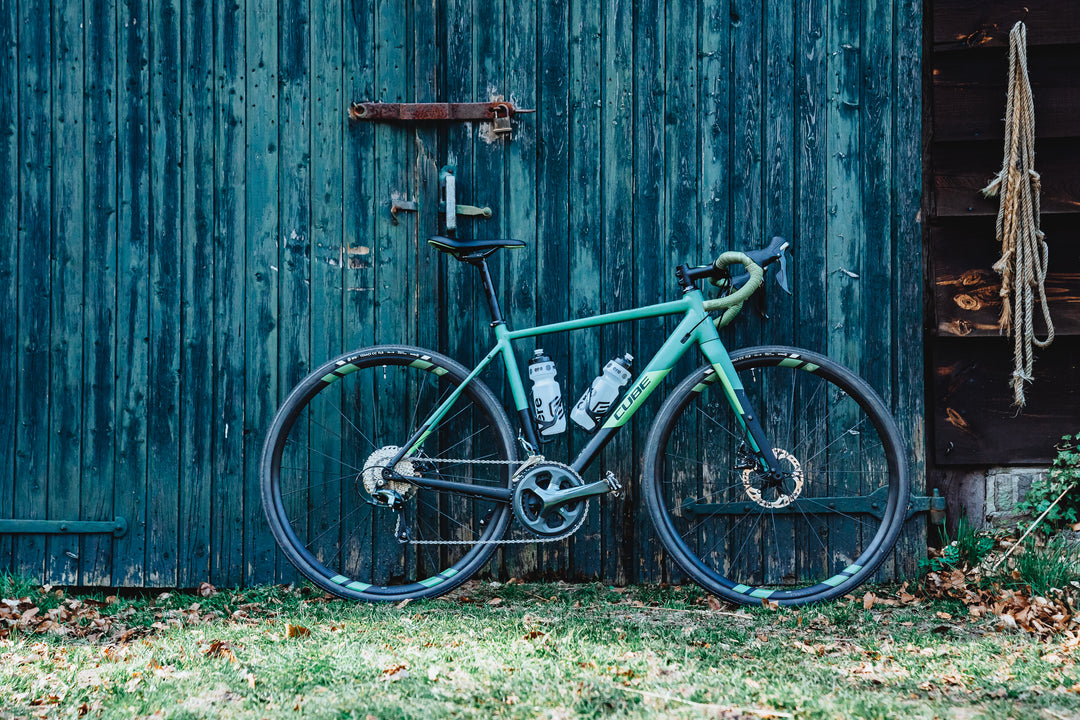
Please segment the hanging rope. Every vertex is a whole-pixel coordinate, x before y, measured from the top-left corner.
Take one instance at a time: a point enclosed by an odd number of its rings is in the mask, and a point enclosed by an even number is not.
[[[1026,58],[1026,26],[1018,21],[1010,32],[1009,71],[1005,129],[1004,157],[1001,171],[983,191],[986,196],[999,195],[1001,199],[995,233],[1002,247],[1002,256],[992,268],[1001,276],[1002,313],[999,324],[1002,333],[1014,338],[1014,369],[1010,382],[1014,392],[1014,404],[1019,407],[1025,406],[1024,386],[1033,380],[1033,347],[1047,347],[1054,340],[1054,329],[1049,313],[1045,292],[1048,249],[1039,225],[1041,178],[1034,168],[1034,111]],[[1035,294],[1036,290],[1047,329],[1047,337],[1042,341],[1036,337],[1033,323]]]

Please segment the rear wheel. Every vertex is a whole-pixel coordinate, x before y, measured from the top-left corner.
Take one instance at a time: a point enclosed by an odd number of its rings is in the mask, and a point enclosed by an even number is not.
[[[649,512],[663,543],[678,566],[705,589],[732,602],[755,604],[766,598],[785,604],[799,604],[839,597],[871,577],[895,544],[906,515],[910,487],[905,452],[895,423],[873,388],[846,368],[816,353],[780,346],[745,349],[732,354],[732,361],[784,472],[778,479],[756,467],[744,442],[745,433],[729,404],[719,375],[709,366],[701,368],[681,383],[662,406],[650,431],[645,450],[645,491]]]
[[[428,415],[462,383],[469,372],[463,366],[437,353],[407,346],[377,346],[341,356],[314,371],[292,391],[276,415],[263,448],[261,475],[263,504],[273,535],[289,560],[315,584],[335,594],[352,599],[390,601],[439,595],[457,586],[485,564],[505,532],[512,514],[508,503],[421,489],[406,482],[382,480],[382,471]],[[398,463],[399,474],[508,488],[516,454],[513,434],[504,411],[484,383],[472,380],[418,453]],[[401,500],[399,512],[376,500],[381,491],[393,491]]]

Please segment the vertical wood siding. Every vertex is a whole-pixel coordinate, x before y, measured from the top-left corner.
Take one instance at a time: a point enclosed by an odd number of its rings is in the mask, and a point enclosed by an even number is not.
[[[439,230],[437,171],[448,162],[456,164],[459,201],[493,207],[492,220],[460,220],[462,237],[521,237],[529,249],[497,256],[493,271],[511,327],[672,299],[676,263],[707,261],[724,249],[758,247],[775,233],[794,239],[793,299],[770,287],[762,314],[752,307],[724,339],[731,345],[781,341],[827,352],[858,370],[889,400],[911,447],[917,491],[923,484],[922,284],[919,271],[921,0],[552,1],[529,4],[467,0],[117,0],[90,2],[0,0],[0,266],[0,378],[0,517],[128,520],[125,537],[0,536],[0,566],[55,583],[165,586],[289,581],[294,573],[273,545],[258,499],[258,459],[264,432],[279,401],[312,366],[346,349],[376,342],[418,343],[475,363],[488,341],[486,309],[471,270],[430,250],[423,239]],[[638,485],[644,439],[658,400],[613,442],[592,474],[611,468],[628,487],[622,499],[605,498],[570,543],[510,548],[497,554],[492,571],[513,576],[552,574],[619,581],[678,581],[650,531]],[[482,124],[412,127],[347,123],[348,101],[475,101],[499,95],[538,112],[515,121],[512,139],[493,138]],[[654,320],[544,338],[570,404],[609,358],[629,351],[644,363],[671,321]],[[911,572],[925,530],[915,520],[902,541],[903,553],[884,572]],[[418,200],[422,212],[390,222],[390,199]],[[555,458],[580,449],[581,436],[567,435],[545,449]]]

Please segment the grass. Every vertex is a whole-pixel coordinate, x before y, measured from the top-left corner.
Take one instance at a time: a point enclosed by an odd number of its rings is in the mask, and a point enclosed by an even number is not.
[[[1059,534],[1046,540],[1031,536],[1025,541],[1021,552],[1017,553],[1010,566],[1015,573],[1014,585],[1029,586],[1034,594],[1043,595],[1056,588],[1066,588],[1080,579],[1080,546]]]
[[[1064,637],[1045,645],[1026,635],[998,633],[993,620],[968,620],[955,604],[924,603],[866,611],[858,600],[799,609],[710,610],[697,588],[634,588],[619,591],[600,585],[499,585],[469,584],[452,597],[394,607],[328,601],[309,589],[261,588],[203,598],[174,592],[163,598],[111,598],[101,614],[123,615],[126,623],[163,626],[128,643],[93,642],[52,633],[11,633],[0,645],[0,717],[203,718],[691,718],[1074,718],[1080,716],[1080,671],[1071,657],[1077,643]],[[162,613],[179,612],[195,603],[203,619],[175,627],[161,622]],[[24,586],[43,607],[59,598]],[[4,597],[15,589],[8,579]]]

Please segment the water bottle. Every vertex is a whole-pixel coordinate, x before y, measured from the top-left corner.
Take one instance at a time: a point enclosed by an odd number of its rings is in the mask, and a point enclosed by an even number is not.
[[[628,384],[631,378],[630,368],[633,360],[632,354],[625,354],[624,356],[615,358],[606,364],[601,375],[595,378],[591,385],[576,403],[571,413],[571,419],[586,430],[593,431],[599,422],[608,412],[619,395],[621,388]]]
[[[533,413],[539,427],[541,437],[552,437],[566,430],[566,418],[561,396],[560,386],[554,379],[557,373],[554,362],[543,354],[543,349],[537,349],[529,363],[528,374],[533,383],[532,388]]]

